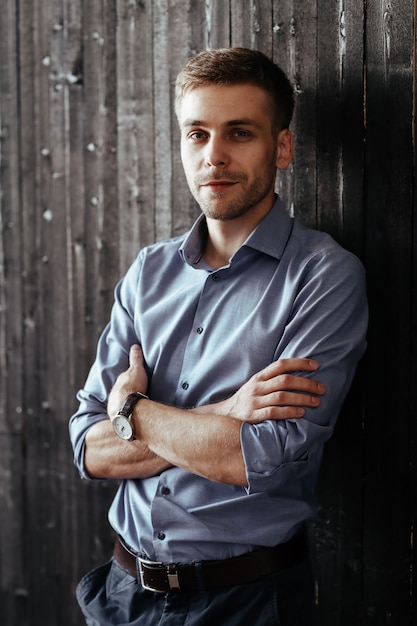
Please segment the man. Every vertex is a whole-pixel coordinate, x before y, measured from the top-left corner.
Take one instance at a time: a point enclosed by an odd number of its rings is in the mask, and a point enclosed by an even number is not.
[[[143,249],[116,289],[111,319],[99,342],[97,356],[84,388],[78,395],[81,404],[70,425],[76,464],[84,478],[123,479],[108,515],[117,536],[113,560],[83,578],[76,593],[88,624],[104,626],[112,624],[148,625],[188,624],[309,626],[314,620],[313,584],[303,525],[315,512],[314,493],[323,447],[332,431],[357,363],[364,352],[367,314],[363,268],[357,259],[324,234],[305,228],[289,217],[274,190],[276,170],[286,169],[292,158],[293,138],[289,128],[293,107],[293,91],[284,73],[262,53],[240,48],[201,52],[179,74],[176,87],[176,110],[181,133],[181,158],[190,189],[203,213],[187,235]]]

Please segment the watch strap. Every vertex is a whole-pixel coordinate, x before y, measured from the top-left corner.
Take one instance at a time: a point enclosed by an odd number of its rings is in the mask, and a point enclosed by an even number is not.
[[[135,406],[139,400],[143,399],[147,399],[149,397],[139,392],[131,392],[126,398],[122,406],[119,410],[117,414],[125,416],[125,417],[130,418],[133,412]]]

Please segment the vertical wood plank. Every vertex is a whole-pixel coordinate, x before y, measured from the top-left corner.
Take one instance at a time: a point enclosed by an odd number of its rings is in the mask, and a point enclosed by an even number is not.
[[[84,30],[83,34],[85,95],[85,115],[87,119],[84,136],[86,209],[84,226],[86,235],[86,248],[90,258],[87,270],[87,315],[93,326],[94,331],[88,334],[91,344],[87,346],[90,355],[94,352],[98,334],[107,321],[109,310],[112,300],[113,287],[118,275],[118,266],[117,259],[119,242],[114,239],[114,233],[118,231],[118,213],[113,210],[117,203],[116,145],[115,130],[115,65],[113,32],[115,25],[106,20],[106,10],[113,5],[114,0],[93,0],[83,6],[83,18]]]
[[[52,538],[50,525],[52,499],[48,493],[48,476],[52,470],[50,450],[49,423],[44,420],[46,401],[43,374],[45,363],[42,359],[46,329],[43,317],[44,311],[41,298],[43,284],[42,275],[48,260],[43,256],[41,244],[43,226],[48,227],[52,217],[48,200],[51,179],[50,160],[50,145],[48,133],[49,99],[49,70],[51,63],[48,28],[49,24],[49,5],[43,5],[20,12],[20,23],[21,101],[22,127],[21,143],[22,165],[22,191],[24,263],[25,341],[24,394],[25,437],[24,441],[26,504],[24,541],[27,556],[26,571],[29,605],[29,615],[36,614],[43,621],[56,620],[56,608],[52,602],[40,607],[36,591],[37,577],[41,576],[47,586],[54,586],[54,576],[47,553],[48,545]],[[52,302],[50,290],[45,295],[47,302]]]
[[[350,3],[343,1],[340,5],[340,15],[339,19],[340,29],[339,39],[341,51],[341,70],[342,74],[341,91],[341,127],[343,170],[343,186],[341,190],[341,197],[343,218],[340,242],[364,260],[365,250],[365,233],[364,178],[365,174],[364,165],[364,148],[365,130],[364,107],[365,57],[365,17],[363,6],[356,3]]]
[[[413,223],[411,252],[412,258],[412,283],[411,290],[412,298],[411,325],[410,334],[411,352],[410,367],[411,381],[417,380],[417,336],[415,320],[417,319],[417,198],[416,190],[417,186],[416,164],[417,160],[416,138],[417,134],[417,122],[416,118],[417,106],[417,1],[414,0],[413,43],[412,75],[413,103],[412,145],[413,153],[413,198],[412,207]],[[411,512],[412,526],[410,536],[411,562],[410,571],[412,572],[410,588],[410,613],[409,620],[411,624],[417,623],[417,578],[414,574],[417,570],[416,530],[417,526],[417,488],[417,464],[415,460],[417,456],[417,421],[415,417],[417,406],[417,386],[411,382],[411,389],[410,405],[411,423],[410,460],[410,474]]]
[[[272,3],[265,0],[252,0],[245,2],[240,2],[235,0],[231,5],[231,46],[240,46],[259,50],[268,56],[272,57],[272,38],[273,34],[272,23]]]
[[[343,9],[339,2],[318,5],[318,27],[317,34],[318,38],[317,109],[317,193],[318,200],[317,209],[317,226],[323,230],[331,232],[336,238],[340,238],[340,227],[343,217],[342,198],[343,181],[341,127],[341,100],[343,76],[342,71],[346,37],[344,33],[345,27],[343,23],[345,19]]]
[[[318,5],[318,12],[317,145],[317,223],[320,228],[330,233],[344,246],[363,256],[364,203],[363,198],[363,89],[364,19],[362,8],[351,3],[339,2],[330,6]],[[319,497],[321,505],[315,524],[315,549],[318,586],[318,622],[348,625],[360,623],[361,602],[362,512],[362,466],[356,461],[363,456],[362,409],[362,389],[358,382],[354,384],[339,420],[335,435],[325,449]],[[328,576],[331,570],[337,575]]]
[[[206,27],[194,46],[195,49],[215,49],[231,46],[231,18],[235,10],[236,2],[232,0],[206,0],[205,5],[205,25]],[[194,13],[191,25],[194,31],[196,24],[203,23],[202,19],[194,19]],[[199,3],[199,9],[203,3]],[[201,46],[203,41],[203,48]]]
[[[19,82],[18,17],[14,3],[8,3],[2,10],[2,18],[0,22],[0,477],[0,623],[19,623],[23,626],[28,625],[28,589],[24,569],[26,564],[23,544],[24,528],[25,493],[22,478],[24,463],[21,446],[23,409],[22,403],[23,335],[22,321],[23,317],[23,308],[21,284],[22,269],[21,254],[22,247],[20,202],[19,149],[19,120],[16,114],[19,100]]]
[[[154,61],[154,95],[155,141],[154,147],[155,159],[155,218],[157,227],[156,238],[160,239],[183,233],[190,225],[196,214],[196,206],[188,190],[180,160],[179,132],[174,110],[174,90],[176,75],[189,58],[200,50],[191,50],[193,33],[190,24],[195,8],[190,2],[178,2],[171,4],[165,0],[158,0],[154,5],[154,41],[161,41],[162,45],[155,48]],[[197,12],[199,20],[202,13]]]
[[[171,64],[169,60],[171,51],[170,40],[170,18],[169,3],[165,0],[156,0],[153,7],[154,15],[153,38],[160,43],[154,51],[153,68],[155,79],[153,88],[155,127],[154,145],[155,163],[155,234],[158,240],[170,237],[173,231],[172,216],[172,210],[173,178],[171,153],[172,143],[171,108],[171,92],[169,88],[171,77]]]
[[[155,241],[155,221],[153,217],[154,197],[154,186],[148,182],[153,181],[155,163],[153,153],[154,148],[153,83],[153,72],[152,1],[142,3],[119,1],[117,6],[117,164],[119,193],[117,210],[120,214],[120,233],[119,240],[120,262],[120,275],[124,272],[137,253],[138,244],[142,246]],[[115,212],[115,206],[108,211]]]
[[[129,248],[129,240],[121,253],[121,240],[124,235],[124,218],[127,225],[131,225],[126,207],[119,207],[119,190],[117,118],[117,31],[118,17],[116,0],[95,0],[86,4],[81,2],[76,6],[68,4],[68,37],[72,51],[71,71],[76,80],[70,85],[69,98],[73,106],[79,105],[70,118],[70,138],[72,150],[70,165],[70,181],[76,177],[82,162],[82,185],[76,196],[80,209],[80,215],[73,215],[68,234],[72,251],[72,284],[74,288],[73,316],[80,368],[74,371],[74,390],[82,386],[94,356],[98,336],[107,322],[113,300],[114,287],[121,274],[121,265],[127,262],[124,255]],[[72,504],[72,540],[77,558],[73,564],[71,585],[72,605],[75,614],[74,591],[75,585],[81,575],[106,558],[111,551],[112,534],[107,522],[107,510],[116,488],[114,483],[95,485],[81,482],[72,467],[68,494]],[[67,415],[76,410],[75,394]],[[120,197],[126,198],[128,190]],[[83,532],[87,526],[90,532]],[[122,158],[121,166],[126,165]]]
[[[411,403],[410,390],[416,386],[410,377],[410,334],[413,324],[411,318],[411,257],[413,160],[412,147],[413,88],[412,55],[414,40],[412,3],[383,2],[367,5],[366,138],[366,192],[367,258],[369,293],[371,303],[370,346],[368,353],[369,386],[371,390],[383,389],[385,393],[370,393],[367,398],[365,427],[364,562],[364,618],[367,624],[410,623],[410,551],[412,521],[409,496],[410,466],[410,442],[415,416],[410,410]],[[384,365],[389,363],[396,363],[395,369]]]
[[[19,110],[19,80],[20,52],[18,42],[19,23],[16,7],[9,2],[3,13],[0,22],[0,122],[1,126],[0,161],[1,190],[0,197],[1,221],[0,266],[0,362],[0,445],[1,449],[0,526],[0,621],[28,624],[28,583],[25,573],[25,523],[24,516],[26,509],[24,483],[22,479],[25,471],[22,442],[25,407],[23,401],[23,370],[24,322],[25,318],[22,282],[23,269],[21,252],[23,247],[22,229],[20,165],[20,121],[15,113]]]
[[[88,332],[91,326],[86,323],[86,301],[87,297],[86,278],[88,259],[86,253],[85,214],[89,204],[86,197],[85,186],[85,156],[84,125],[89,123],[85,116],[85,85],[84,64],[89,61],[84,57],[82,0],[76,0],[63,5],[64,15],[63,32],[65,43],[67,80],[65,102],[65,148],[66,152],[65,191],[69,209],[66,227],[66,238],[68,250],[68,334],[67,357],[69,362],[68,387],[73,389],[73,402],[67,397],[67,409],[69,416],[75,409],[75,392],[82,385],[88,370],[91,355],[88,350]],[[66,471],[65,482],[65,500],[61,505],[61,514],[64,518],[60,552],[61,568],[65,573],[65,579],[63,596],[60,604],[62,612],[60,619],[62,623],[76,624],[81,621],[80,612],[74,601],[76,584],[82,573],[92,565],[87,560],[90,553],[90,546],[80,529],[93,520],[97,514],[92,514],[89,508],[90,501],[80,483],[79,477],[72,467],[66,453],[64,466]]]
[[[285,172],[278,172],[277,190],[287,205],[289,212],[308,225],[316,225],[316,121],[316,105],[317,91],[316,87],[317,57],[316,27],[317,19],[317,8],[315,2],[301,4],[292,2],[275,2],[273,6],[273,57],[275,62],[282,67],[291,81],[295,92],[295,110],[291,128],[295,136],[295,140],[293,161]]]

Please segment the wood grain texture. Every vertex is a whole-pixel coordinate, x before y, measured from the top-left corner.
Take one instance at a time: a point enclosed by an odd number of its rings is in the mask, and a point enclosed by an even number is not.
[[[76,407],[76,390],[83,384],[94,355],[97,339],[109,317],[114,287],[142,246],[185,232],[199,212],[187,189],[179,155],[179,134],[173,107],[175,76],[188,58],[203,49],[243,45],[268,53],[287,72],[295,87],[296,109],[292,126],[296,139],[293,164],[278,176],[277,189],[291,212],[305,223],[326,230],[366,263],[371,314],[368,353],[361,364],[332,441],[326,446],[319,489],[320,504],[316,520],[309,527],[317,584],[317,609],[319,626],[410,626],[416,623],[416,560],[413,534],[416,521],[417,287],[416,150],[416,2],[256,0],[50,0],[43,2],[12,0],[1,7],[0,36],[0,623],[9,626],[78,626],[82,621],[73,593],[80,575],[108,558],[113,540],[106,517],[116,484],[81,481],[73,466],[67,420]]]
[[[370,389],[379,384],[382,393],[367,397],[365,433],[366,441],[364,499],[364,600],[370,624],[407,623],[407,611],[404,607],[409,606],[411,577],[410,572],[413,520],[412,503],[416,496],[409,491],[411,475],[410,464],[416,453],[412,437],[415,421],[415,412],[411,407],[415,382],[411,377],[412,356],[410,339],[416,313],[412,308],[412,294],[415,287],[415,277],[412,273],[413,229],[413,139],[414,89],[413,48],[415,41],[412,4],[381,2],[367,8],[366,142],[365,178],[367,241],[366,259],[371,303],[370,349],[368,356]],[[376,600],[379,594],[386,599],[383,605]],[[396,363],[394,368],[383,367],[384,363]],[[380,549],[382,545],[390,545],[387,553]]]

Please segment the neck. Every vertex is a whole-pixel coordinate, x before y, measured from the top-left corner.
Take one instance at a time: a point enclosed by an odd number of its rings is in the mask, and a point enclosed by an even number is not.
[[[228,229],[214,227],[210,228],[208,224],[208,235],[204,255],[206,262],[214,268],[217,269],[227,264],[235,252],[240,247],[247,237],[239,236],[235,233],[230,234],[224,231]]]
[[[257,216],[246,214],[240,218],[229,220],[218,220],[210,218],[206,218],[207,222],[208,235],[204,253],[204,258],[208,264],[217,269],[229,263],[230,259],[233,255],[240,247],[263,218],[269,210]]]

